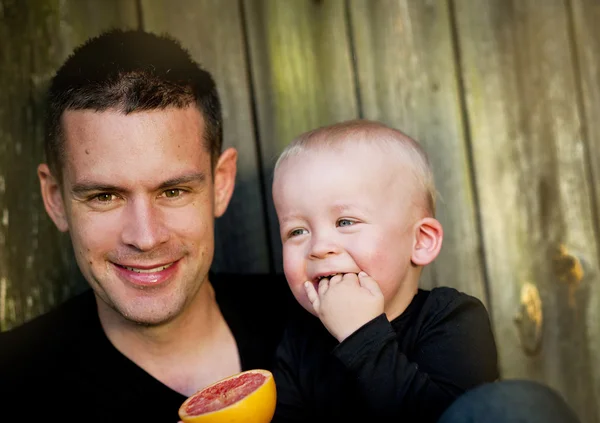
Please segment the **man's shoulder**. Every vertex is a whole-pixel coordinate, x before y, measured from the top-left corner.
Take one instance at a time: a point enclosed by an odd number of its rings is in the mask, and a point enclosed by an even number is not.
[[[91,290],[87,290],[72,297],[51,310],[5,332],[0,332],[0,366],[10,365],[12,361],[24,362],[30,356],[41,356],[68,346],[72,338],[80,332],[80,328],[84,326],[96,309],[94,296]]]
[[[209,276],[216,293],[218,302],[234,305],[243,313],[247,312],[256,315],[267,314],[272,317],[279,313],[287,314],[295,309],[297,304],[289,288],[284,275],[273,273],[234,274],[228,273],[216,273]]]

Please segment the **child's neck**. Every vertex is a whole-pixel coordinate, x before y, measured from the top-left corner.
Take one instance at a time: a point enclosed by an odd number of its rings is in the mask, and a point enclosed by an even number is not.
[[[409,280],[399,286],[401,287],[394,296],[394,297],[387,301],[385,308],[385,312],[388,320],[391,321],[400,316],[408,307],[417,293],[418,291],[418,281],[413,281]]]

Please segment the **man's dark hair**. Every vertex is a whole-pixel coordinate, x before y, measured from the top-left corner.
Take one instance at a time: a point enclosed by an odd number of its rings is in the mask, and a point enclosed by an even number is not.
[[[89,40],[74,50],[52,79],[47,100],[47,112],[45,132],[45,149],[47,162],[58,183],[62,183],[62,173],[64,162],[64,139],[60,117],[66,110],[84,110],[103,111],[114,108],[125,114],[171,107],[183,108],[195,104],[203,115],[206,148],[210,152],[213,169],[221,152],[222,144],[222,124],[221,107],[216,85],[210,73],[200,67],[178,41],[166,34],[159,35],[137,30],[123,30],[113,29]]]

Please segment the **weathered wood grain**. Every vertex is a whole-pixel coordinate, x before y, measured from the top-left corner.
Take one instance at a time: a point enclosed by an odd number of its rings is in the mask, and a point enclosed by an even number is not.
[[[487,303],[485,285],[467,145],[463,125],[459,86],[452,40],[452,30],[448,4],[445,0],[422,2],[403,0],[355,0],[350,3],[361,99],[365,117],[382,121],[407,133],[419,141],[428,153],[434,172],[439,197],[437,215],[444,228],[444,241],[440,255],[424,274],[422,285],[428,288],[439,285],[451,286],[475,296]]]
[[[600,25],[600,2],[593,0],[572,0],[573,45],[575,46],[577,70],[580,79],[579,90],[585,118],[583,129],[584,142],[582,147],[587,150],[587,157],[592,189],[591,193],[595,212],[596,238],[600,237],[600,122],[598,118],[600,114]],[[589,331],[588,341],[591,357],[595,360],[593,376],[595,383],[595,398],[600,398],[600,330]],[[600,295],[595,295],[589,305],[586,320],[587,324],[596,326],[600,325]],[[588,259],[593,260],[593,256]]]
[[[144,0],[141,5],[145,29],[156,33],[167,32],[179,39],[197,61],[211,73],[216,81],[221,98],[224,118],[224,147],[234,146],[238,151],[238,175],[232,201],[225,215],[216,221],[216,249],[213,270],[235,272],[268,272],[270,268],[270,258],[262,193],[254,126],[253,122],[243,26],[239,2],[235,0]]]
[[[75,46],[106,28],[114,26],[137,26],[134,1],[109,0],[101,3],[85,0],[48,0],[32,1],[0,0],[0,90],[0,330],[5,330],[39,315],[72,295],[83,286],[73,259],[69,238],[58,232],[44,211],[40,196],[36,168],[43,159],[43,100],[48,83],[54,72]]]
[[[599,422],[597,374],[600,370],[596,344],[600,329],[598,310],[600,287],[597,244],[591,198],[593,194],[586,170],[586,159],[576,92],[577,83],[565,1],[557,0],[485,1],[455,0],[454,5],[464,83],[466,92],[476,179],[491,296],[491,302],[503,376],[535,379],[546,383],[560,391],[579,414],[583,422]]]
[[[278,153],[299,132],[362,114],[398,127],[421,141],[432,159],[441,200],[439,217],[446,230],[444,250],[424,282],[427,286],[452,285],[482,298],[486,268],[490,303],[503,376],[541,380],[560,391],[586,423],[600,421],[600,292],[598,229],[600,222],[600,85],[600,7],[595,0],[346,0],[141,0],[143,21],[148,30],[167,31],[180,38],[196,59],[214,74],[224,103],[226,145],[236,146],[240,152],[238,185],[229,212],[217,222],[216,270],[249,271],[282,270],[278,228],[270,196],[271,170]],[[42,159],[42,95],[53,72],[77,44],[111,26],[137,26],[136,0],[0,0],[0,202],[0,330],[5,330],[46,311],[85,286],[72,259],[69,237],[59,234],[43,210],[35,168]],[[465,86],[466,114],[461,115],[460,89]],[[258,123],[252,121],[254,104]],[[266,201],[260,184],[265,183]]]
[[[254,82],[262,159],[266,185],[271,237],[274,248],[274,260],[276,271],[282,271],[281,243],[277,221],[271,198],[272,168],[278,155],[291,140],[302,132],[327,124],[358,117],[358,109],[344,4],[343,0],[318,1],[308,0],[248,0],[243,2],[249,37],[251,70]]]

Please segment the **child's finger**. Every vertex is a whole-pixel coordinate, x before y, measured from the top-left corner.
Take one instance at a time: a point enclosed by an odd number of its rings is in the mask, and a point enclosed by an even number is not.
[[[319,306],[319,297],[317,292],[315,288],[311,282],[307,281],[304,284],[305,291],[309,300],[313,306],[314,309],[317,310]]]
[[[320,280],[318,287],[318,292],[319,296],[324,295],[327,291],[329,287],[329,280],[326,278],[324,278]]]
[[[381,295],[381,290],[377,282],[372,278],[364,272],[361,271],[358,275],[358,279],[361,286],[365,288],[373,295]]]
[[[352,273],[346,273],[348,274],[344,274],[343,278],[344,282],[348,282],[347,283],[359,285],[359,281],[357,275],[358,274]]]
[[[342,281],[343,277],[343,275],[341,274],[337,274],[329,279],[329,285],[333,285],[334,284]]]

